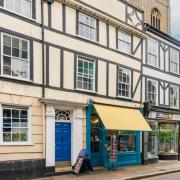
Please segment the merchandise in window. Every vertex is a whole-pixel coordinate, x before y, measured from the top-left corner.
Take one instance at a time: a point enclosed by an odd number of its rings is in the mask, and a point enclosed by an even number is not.
[[[25,79],[28,80],[30,76],[29,73],[30,73],[29,52],[29,41],[13,36],[5,34],[3,34],[3,38],[2,45],[3,49],[2,56],[2,75],[8,76],[21,79]]]
[[[121,68],[119,68],[118,77],[118,96],[125,97],[126,97],[130,98],[131,96],[131,71],[127,69]]]
[[[158,42],[153,40],[149,39],[147,45],[147,54],[148,52],[147,57],[147,64],[155,67],[158,67]]]
[[[179,88],[176,86],[172,86],[171,84],[170,89],[170,106],[176,108],[180,107],[179,106],[179,102],[178,104],[179,101],[179,97],[178,99],[179,95]]]
[[[148,80],[147,83],[147,100],[153,102],[155,105],[157,102],[157,82],[156,81]]]
[[[179,51],[176,50],[172,48],[170,48],[170,72],[175,73],[179,73]]]
[[[32,4],[31,0],[4,0],[4,7],[9,10],[22,15],[26,17],[31,18],[31,14]]]
[[[3,111],[3,142],[28,142],[29,137],[28,134],[29,129],[28,116],[28,110],[26,109],[9,108],[4,107],[2,111]]]
[[[93,41],[97,41],[97,28],[96,25],[97,27],[96,23],[97,25],[97,20],[89,16],[82,13],[79,13],[79,35],[89,40]]]
[[[94,61],[88,60],[84,58],[80,57],[78,57],[77,64],[77,87],[75,88],[89,91],[95,91],[95,65]]]
[[[131,54],[131,35],[124,33],[120,31],[118,31],[118,50],[125,53],[130,54]]]

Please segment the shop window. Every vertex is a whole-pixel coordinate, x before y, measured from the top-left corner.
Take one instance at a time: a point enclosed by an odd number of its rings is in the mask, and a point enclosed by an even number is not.
[[[77,71],[76,84],[76,88],[80,90],[91,91],[95,91],[95,62],[92,60],[87,59],[83,57],[78,57],[77,62]]]
[[[9,77],[11,77],[24,80],[29,80],[30,78],[30,69],[29,50],[29,41],[19,38],[18,37],[6,34],[3,34],[2,42],[2,46],[1,46],[3,50],[2,53],[2,58],[1,62],[2,66],[2,75]]]
[[[154,8],[151,13],[151,25],[155,28],[159,30],[160,30],[161,23],[161,19],[159,10],[156,8]]]
[[[56,110],[55,113],[55,120],[58,121],[70,121],[71,119],[71,112],[70,111],[66,111]]]
[[[29,142],[30,138],[29,132],[30,130],[30,125],[28,117],[28,110],[26,109],[17,108],[3,107],[2,111],[3,117],[3,143],[18,143]]]
[[[179,107],[179,87],[172,85],[170,87],[170,107],[177,108]]]
[[[156,81],[150,80],[148,80],[147,83],[147,100],[155,104],[156,106],[157,102],[157,94],[158,90],[157,85],[158,85]]]
[[[178,152],[178,136],[179,132],[177,124],[166,124],[162,122],[162,123],[159,124],[160,128],[159,137],[159,155],[166,155],[171,154],[171,155],[179,153]]]
[[[107,131],[106,142],[107,146],[106,144],[106,150],[111,149],[111,142],[112,136],[116,136],[117,142],[117,150],[120,152],[132,152],[136,151],[136,132],[134,131]]]
[[[91,117],[91,152],[94,153],[98,153],[100,150],[100,134],[99,119],[95,116],[96,117]]]
[[[131,71],[127,69],[121,68],[119,66],[118,73],[118,96],[122,97],[131,98]]]
[[[131,54],[131,45],[132,47],[131,40],[131,35],[123,32],[122,31],[118,31],[118,50],[125,53],[130,54]]]
[[[78,34],[82,37],[92,41],[97,41],[97,21],[96,19],[89,16],[80,12],[79,15],[79,20],[78,24],[79,28],[78,27],[79,31]]]
[[[26,17],[31,18],[31,14],[32,12],[31,7],[32,9],[32,4],[31,0],[4,0],[4,7],[9,10],[13,12],[17,13]]]
[[[176,50],[172,48],[170,48],[170,72],[178,74],[176,73],[179,73],[179,51]]]
[[[154,40],[150,39],[148,39],[147,44],[147,64],[155,67],[158,67],[159,63],[158,65],[158,42]]]

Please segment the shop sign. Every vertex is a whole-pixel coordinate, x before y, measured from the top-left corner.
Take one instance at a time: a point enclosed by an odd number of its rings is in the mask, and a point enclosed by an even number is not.
[[[151,119],[164,120],[173,120],[173,113],[169,113],[159,112],[152,112],[154,111],[150,112],[149,117],[147,117]]]

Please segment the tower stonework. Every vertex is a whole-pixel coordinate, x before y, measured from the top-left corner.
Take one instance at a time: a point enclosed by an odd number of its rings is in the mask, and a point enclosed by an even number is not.
[[[165,33],[170,34],[170,4],[170,0],[126,0],[130,3],[134,5],[139,8],[141,8],[144,12],[144,22],[152,25],[151,14],[153,9],[157,9],[159,11],[160,15],[160,30]]]

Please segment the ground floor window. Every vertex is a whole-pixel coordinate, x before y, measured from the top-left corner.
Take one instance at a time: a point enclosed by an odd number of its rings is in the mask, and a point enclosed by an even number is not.
[[[29,109],[25,108],[7,107],[3,107],[2,110],[2,134],[3,132],[2,138],[2,142],[6,143],[9,142],[17,143],[25,142],[29,142],[30,137],[29,136],[29,125],[28,110]]]
[[[136,151],[136,132],[134,131],[109,131],[111,130],[107,131],[107,133],[106,140],[107,144],[107,149],[109,149],[112,147],[108,147],[109,146],[111,146],[110,143],[113,136],[116,136],[117,147],[117,151],[120,152],[132,152]]]

